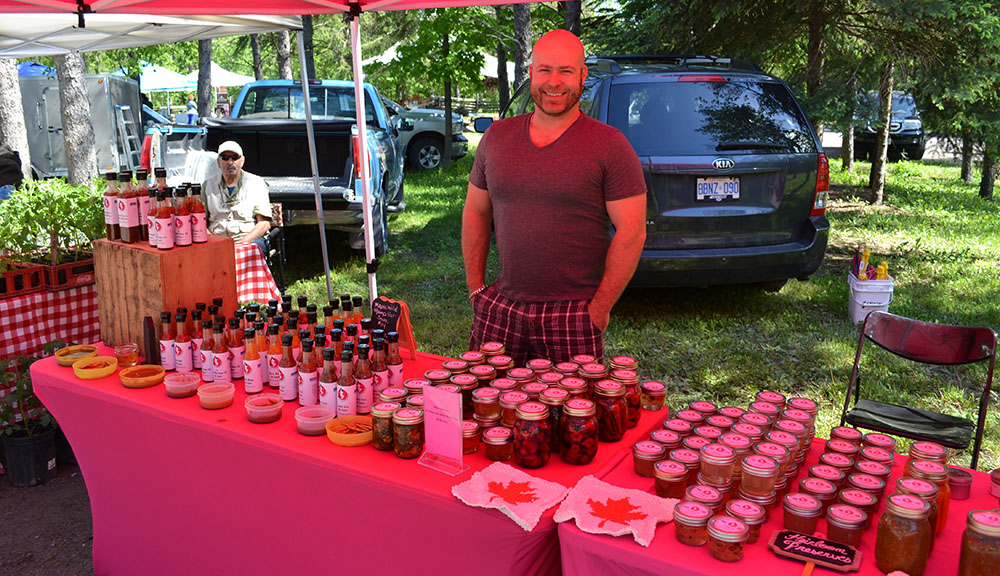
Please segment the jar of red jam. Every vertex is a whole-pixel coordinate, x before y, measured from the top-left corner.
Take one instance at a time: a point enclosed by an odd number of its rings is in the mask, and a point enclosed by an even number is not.
[[[778,406],[770,402],[762,401],[755,401],[749,405],[749,411],[763,414],[769,418],[773,422],[777,420],[781,410]]]
[[[504,344],[500,342],[491,341],[483,343],[480,347],[480,351],[488,358],[494,356],[504,354],[506,350]]]
[[[926,441],[918,441],[911,445],[905,465],[908,466],[913,460],[926,460],[937,461],[947,465],[948,455],[947,450],[941,445],[937,443]]]
[[[713,513],[711,509],[700,502],[694,501],[681,501],[675,507],[673,513],[673,523],[675,527],[675,534],[678,541],[683,544],[691,546],[702,546],[708,541],[707,524]]]
[[[865,525],[867,521],[867,513],[853,506],[842,504],[833,504],[826,511],[827,529],[827,539],[856,548],[860,546]]]
[[[758,540],[761,526],[765,521],[765,513],[763,508],[756,503],[741,499],[732,499],[725,506],[725,514],[731,517],[736,518],[742,521],[748,526],[749,534],[747,544],[752,544]]]
[[[510,369],[514,368],[514,360],[509,356],[501,354],[487,358],[487,364],[494,368],[496,376],[494,377],[505,377]]]
[[[684,465],[688,471],[687,484],[690,485],[694,484],[700,471],[700,453],[686,448],[678,448],[673,450],[669,451],[668,456],[669,459]]]
[[[608,376],[608,368],[602,364],[593,362],[580,365],[578,376],[586,381],[588,386],[588,392],[593,399],[594,391],[598,382],[605,380]]]
[[[404,403],[408,393],[405,388],[393,387],[395,388],[386,388],[379,393],[379,402],[393,402]]]
[[[458,386],[460,390],[462,398],[463,418],[470,419],[475,412],[474,401],[474,393],[477,389],[479,384],[477,377],[471,374],[466,373],[464,374],[458,374],[451,376],[450,381],[453,385]]]
[[[866,448],[870,446],[880,448],[889,452],[894,453],[896,452],[897,443],[896,439],[885,434],[877,433],[872,432],[864,435],[862,439],[862,446]]]
[[[710,440],[699,436],[692,435],[682,438],[682,446],[692,450],[699,451],[705,446],[712,443]]]
[[[588,400],[580,398],[570,398],[563,404],[563,417],[560,423],[560,432],[559,448],[561,459],[570,464],[581,465],[590,463],[596,455],[598,447],[598,425],[596,417],[596,409],[594,403]]]
[[[634,428],[638,423],[641,413],[641,392],[639,386],[639,376],[636,371],[623,369],[612,369],[610,373],[610,378],[619,383],[626,389],[626,400],[628,408],[627,421],[626,425],[628,429]]]
[[[714,488],[720,493],[723,506],[732,498],[736,495],[737,491],[736,485],[733,479],[722,481],[715,479],[706,478],[703,473],[698,473],[696,480],[696,484]]]
[[[897,479],[896,486],[896,493],[901,494],[906,494],[919,497],[929,504],[929,509],[928,521],[932,527],[936,526],[939,513],[937,502],[938,501],[939,491],[936,485],[930,482],[916,478],[904,476]],[[934,538],[931,539],[931,550],[933,550],[934,544]]]
[[[724,433],[729,431],[734,423],[734,420],[726,416],[719,414],[715,414],[706,418],[705,423],[709,426],[720,429]]]
[[[891,471],[890,467],[884,464],[876,462],[864,460],[858,460],[854,465],[851,471],[855,472],[867,474],[883,479],[882,480],[888,481]]]
[[[477,452],[481,436],[481,431],[479,426],[474,420],[465,420],[462,425],[463,447],[463,454],[471,454]]]
[[[658,429],[651,432],[650,439],[663,445],[668,451],[680,447],[681,443],[681,437],[675,432],[664,429]]]
[[[824,513],[829,505],[833,503],[837,495],[837,487],[828,481],[816,478],[803,478],[799,484],[799,492],[814,496],[821,504]]]
[[[946,464],[939,461],[921,460],[913,460],[908,463],[905,470],[907,475],[934,483],[939,489],[938,503],[939,513],[935,528],[935,535],[940,534],[947,521],[947,515],[950,507],[951,493],[949,483],[949,470]]]
[[[371,411],[373,435],[373,444],[376,450],[385,451],[391,451],[394,449],[393,432],[393,413],[402,407],[398,402],[379,402],[372,406]]]
[[[534,373],[531,369],[523,367],[518,368],[512,368],[507,371],[507,377],[516,381],[517,381],[522,388],[524,384],[535,381]]]
[[[726,432],[719,437],[718,442],[731,448],[736,452],[737,458],[741,458],[750,453],[752,446],[752,441],[748,436],[735,432]]]
[[[530,400],[538,400],[542,392],[548,388],[547,385],[536,381],[532,381],[521,385],[520,389],[527,394]]]
[[[623,370],[638,371],[638,361],[633,357],[622,355],[612,357],[609,363],[610,370]]]
[[[560,373],[565,377],[572,376],[577,376],[579,368],[578,364],[574,362],[561,362],[554,365],[554,370]]]
[[[424,377],[430,384],[434,386],[447,383],[453,374],[446,369],[440,368],[442,369],[435,369],[429,370],[424,373]]]
[[[485,429],[482,435],[482,439],[485,449],[485,455],[491,461],[507,461],[511,459],[513,455],[513,434],[511,429],[501,426]]]
[[[616,442],[623,438],[626,430],[627,416],[627,408],[625,396],[626,389],[619,383],[608,380],[601,380],[595,387],[599,439],[603,442]]]
[[[694,434],[710,441],[711,442],[716,442],[723,433],[722,430],[713,426],[704,425],[694,427]]]
[[[526,367],[532,370],[536,376],[551,371],[553,368],[553,361],[543,358],[536,358],[530,360],[526,363]]]
[[[703,417],[702,420],[717,413],[718,409],[717,405],[711,402],[703,400],[696,401],[689,402],[689,409],[701,413]]]
[[[484,387],[492,385],[493,380],[497,378],[497,373],[495,367],[485,363],[469,367],[469,373],[475,375],[479,381],[479,386]]]
[[[855,460],[852,458],[843,454],[835,452],[826,452],[820,455],[819,460],[820,464],[828,465],[839,469],[849,474],[855,465]]]
[[[830,440],[839,439],[855,444],[860,445],[863,437],[862,433],[858,430],[854,428],[843,426],[839,426],[831,429],[829,437]]]
[[[725,562],[736,562],[742,559],[746,543],[749,537],[749,528],[742,520],[726,515],[719,515],[710,519],[707,525],[708,541],[708,546],[711,556],[717,560]]]
[[[559,382],[559,387],[567,391],[572,398],[576,398],[589,399],[589,393],[586,381],[581,378],[575,377],[565,377]]]
[[[549,407],[549,417],[550,427],[553,432],[551,449],[553,453],[559,452],[560,446],[560,436],[558,432],[563,415],[563,406],[570,396],[565,390],[558,388],[547,388],[540,393],[539,400]]]
[[[703,413],[692,409],[685,409],[677,412],[676,416],[677,418],[688,422],[694,427],[702,424],[704,420],[705,416]]]
[[[499,402],[500,392],[497,388],[490,387],[475,389],[472,394],[473,411],[475,415],[485,419],[499,418],[501,414]]]
[[[959,563],[958,576],[980,576],[988,574],[995,574],[1000,564],[1000,510],[973,510],[968,513],[966,529],[963,534],[961,553]]]
[[[398,458],[411,459],[419,457],[423,451],[424,445],[424,413],[422,409],[410,408],[402,408],[395,411],[393,415],[394,452]]]
[[[516,422],[516,411],[519,406],[528,400],[527,394],[520,391],[512,391],[501,394],[499,403],[501,410],[501,422],[503,426],[513,427]]]
[[[929,505],[919,497],[901,494],[892,494],[885,500],[885,510],[879,521],[875,547],[875,558],[878,569],[885,573],[901,571],[910,576],[920,576],[924,573],[933,535],[933,530],[928,521]]]
[[[790,453],[787,447],[771,442],[761,442],[753,445],[752,453],[769,457],[775,460],[779,466],[779,476],[783,476],[788,469]]]
[[[871,446],[862,447],[859,453],[859,459],[864,460],[878,462],[890,467],[892,466],[894,459],[894,453],[879,447]]]
[[[424,386],[430,385],[429,381],[423,378],[414,378],[404,381],[404,385],[407,395],[422,394]]]
[[[741,458],[741,490],[750,494],[766,496],[772,493],[779,470],[778,462],[767,456],[752,454]]]
[[[952,466],[949,466],[949,486],[951,494],[951,500],[966,500],[970,497],[972,481],[972,474],[966,470]]]
[[[871,494],[863,491],[850,489],[840,490],[838,494],[837,502],[843,504],[851,505],[865,512],[867,516],[864,527],[867,530],[874,516],[878,509],[878,498]]]
[[[499,417],[495,418],[482,418],[474,414],[473,419],[476,422],[480,425],[480,429],[485,433],[485,429],[486,430],[493,427],[501,426]]]
[[[496,378],[490,382],[489,386],[500,390],[501,394],[511,391],[515,391],[519,390],[518,383],[512,379],[506,378]]]
[[[786,406],[788,408],[794,408],[803,410],[810,413],[815,417],[818,413],[818,404],[811,399],[803,397],[795,397],[787,399]]]
[[[422,409],[424,406],[424,394],[415,394],[407,397],[406,402],[406,407],[418,408]]]
[[[739,417],[738,422],[742,422],[747,424],[751,424],[758,427],[765,433],[771,429],[772,421],[769,417],[764,414],[757,412],[747,411]]]
[[[475,365],[482,364],[485,360],[485,356],[482,352],[478,351],[468,351],[463,353],[459,357],[459,359],[466,362],[470,367]]]
[[[653,469],[654,486],[657,495],[664,498],[673,498],[680,499],[684,498],[687,485],[688,473],[687,469],[683,464],[670,460],[666,459],[654,462]]]
[[[781,412],[780,417],[782,419],[797,421],[805,426],[811,433],[814,431],[815,415],[807,411],[795,408],[786,408]]]
[[[641,404],[643,410],[656,411],[663,409],[665,403],[666,387],[662,382],[656,381],[646,381],[641,384]]]
[[[723,505],[723,496],[716,488],[698,484],[694,484],[688,486],[685,490],[685,500],[690,501],[698,502],[709,508],[713,514],[721,512]]]
[[[718,409],[718,414],[727,417],[731,419],[735,422],[747,411],[739,407],[729,406]]]
[[[597,358],[595,356],[587,354],[579,354],[571,357],[571,361],[579,366],[583,366],[583,365],[597,362]]]
[[[452,375],[464,373],[468,372],[469,366],[469,362],[459,359],[453,359],[442,362],[442,367],[450,372]]]
[[[810,477],[817,478],[830,482],[838,488],[843,487],[846,481],[846,474],[840,469],[831,466],[818,464],[811,467],[808,472]]]
[[[536,402],[525,402],[516,409],[516,422],[513,428],[514,436],[514,462],[519,466],[530,469],[543,467],[547,462],[551,452],[551,443],[552,431],[548,420],[549,412],[547,405]]]
[[[784,529],[810,535],[815,532],[818,521],[822,513],[822,505],[820,501],[811,495],[800,493],[790,493],[783,498],[784,524]]]
[[[866,491],[879,498],[883,496],[886,486],[886,482],[880,478],[862,473],[853,473],[848,476],[846,484],[846,488]]]
[[[745,493],[741,488],[736,495],[736,499],[750,502],[757,505],[763,510],[764,516],[764,523],[768,520],[770,512],[774,505],[778,501],[777,492],[773,493],[767,496],[759,496]]]
[[[808,428],[800,422],[794,420],[780,419],[773,424],[772,431],[781,431],[789,433],[796,437],[799,441],[799,446],[798,450],[800,454],[804,455],[808,453],[810,439]]]
[[[784,410],[786,406],[786,398],[783,394],[771,391],[760,391],[755,397],[755,402],[767,402],[773,404],[780,410]]]
[[[632,449],[634,470],[639,476],[650,478],[654,476],[653,471],[653,467],[656,462],[665,458],[667,451],[663,445],[651,440],[642,440],[634,444]]]
[[[692,435],[694,426],[689,422],[676,417],[663,422],[663,428],[678,433],[682,438]]]
[[[750,438],[751,443],[756,443],[762,440],[764,432],[760,427],[743,422],[735,422],[729,431],[741,434]]]
[[[556,371],[548,371],[537,375],[536,380],[550,387],[558,386],[559,382],[563,379],[563,375]]]
[[[711,481],[722,483],[730,481],[732,478],[736,461],[736,454],[733,449],[720,443],[712,443],[704,446],[700,449],[701,469],[701,474]]]

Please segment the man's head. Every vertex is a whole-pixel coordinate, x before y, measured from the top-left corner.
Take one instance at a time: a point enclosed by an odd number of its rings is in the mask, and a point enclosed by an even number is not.
[[[219,146],[217,162],[226,180],[230,185],[234,185],[235,181],[239,179],[245,160],[241,146],[236,141],[226,141]]]
[[[588,70],[584,64],[584,50],[581,41],[572,33],[566,30],[556,29],[542,36],[536,43],[533,50],[529,71],[530,75],[530,92],[536,106],[536,112],[556,117],[575,112],[577,107]]]

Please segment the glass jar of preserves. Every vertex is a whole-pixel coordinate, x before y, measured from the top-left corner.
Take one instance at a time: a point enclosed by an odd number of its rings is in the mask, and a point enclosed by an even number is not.
[[[457,394],[461,394],[461,388],[454,384],[448,383],[450,384],[443,384],[433,387],[437,389]]]
[[[854,463],[852,470],[853,472],[864,473],[880,478],[887,482],[891,473],[891,468],[881,463],[864,460],[860,460]]]
[[[520,390],[517,382],[508,378],[497,378],[491,381],[490,386],[499,390],[500,390],[501,394],[512,391]]]
[[[805,425],[798,421],[786,419],[779,419],[773,424],[772,431],[781,431],[789,433],[796,437],[799,442],[798,452],[804,455],[808,452],[810,439],[808,434],[809,430]]]
[[[471,454],[478,451],[481,435],[479,424],[472,420],[465,420],[462,424],[463,450],[463,454]]]
[[[494,356],[504,354],[506,350],[504,344],[500,342],[491,341],[483,343],[480,347],[480,351],[488,358]]]
[[[1000,562],[1000,510],[973,510],[968,513],[966,529],[963,534],[958,576],[980,576],[995,573]]]
[[[472,395],[473,413],[481,418],[488,419],[499,418],[501,414],[500,404],[499,406],[500,391],[492,387],[474,389]]]
[[[499,403],[501,410],[501,424],[508,427],[513,427],[516,421],[516,411],[519,406],[528,400],[527,394],[520,391],[512,391],[501,394]]]
[[[780,410],[784,410],[786,407],[786,396],[780,393],[769,391],[760,391],[755,397],[755,402],[767,402],[773,404]]]
[[[759,401],[759,400],[750,404],[748,411],[763,414],[769,418],[773,422],[777,420],[781,411],[779,407],[773,403],[765,401]]]
[[[554,369],[556,371],[564,376],[562,377],[577,376],[579,368],[579,366],[577,363],[569,361],[570,362],[562,362],[555,364]]]
[[[712,443],[704,446],[700,449],[701,469],[701,474],[710,481],[720,483],[729,482],[732,478],[736,461],[736,455],[734,450],[720,443]]]
[[[704,422],[705,416],[703,413],[692,409],[686,409],[677,411],[676,418],[683,420],[691,424],[692,428],[700,425]]]
[[[564,378],[559,382],[559,387],[567,391],[572,398],[576,398],[589,399],[589,393],[586,381],[581,378],[569,376]]]
[[[902,494],[892,494],[885,501],[885,510],[879,521],[875,549],[876,566],[883,572],[903,571],[910,576],[920,576],[924,573],[933,535],[933,530],[928,521],[929,505],[919,497]]]
[[[721,429],[706,424],[694,427],[694,434],[710,441],[711,442],[717,442],[719,437],[724,433]]]
[[[482,418],[474,414],[473,420],[479,424],[481,430],[484,431],[490,428],[494,427],[501,426],[499,417],[495,418]]]
[[[413,408],[402,408],[394,411],[393,418],[394,451],[397,457],[411,459],[419,457],[423,451],[424,445],[424,410]]]
[[[641,384],[641,403],[642,409],[652,411],[658,411],[664,408],[665,403],[666,387],[662,382],[656,381],[646,381]]]
[[[731,517],[736,518],[742,521],[748,526],[749,534],[746,544],[752,544],[758,540],[761,526],[765,521],[765,513],[763,508],[756,503],[741,499],[731,499],[725,506],[725,514]]]
[[[713,514],[721,512],[723,505],[723,498],[721,493],[716,488],[698,484],[691,484],[685,490],[685,500],[701,503],[711,510]]]
[[[752,444],[758,443],[762,440],[764,432],[759,426],[736,421],[730,429],[730,432],[738,433],[750,438]]]
[[[864,446],[859,452],[859,460],[862,460],[878,462],[886,465],[890,467],[893,465],[894,457],[894,453],[879,447],[873,446]]]
[[[829,507],[826,514],[827,526],[827,536],[830,540],[856,548],[860,546],[863,533],[867,520],[867,514],[856,507],[844,504],[834,504]]]
[[[739,417],[738,422],[754,425],[761,429],[762,433],[766,433],[771,429],[772,421],[769,417],[764,414],[757,412],[748,411],[744,413]]]
[[[558,372],[554,370],[537,374],[536,378],[538,382],[545,384],[550,387],[556,387],[563,378],[564,376]]]
[[[550,428],[552,431],[552,439],[551,450],[554,454],[560,451],[560,434],[558,433],[563,415],[563,405],[569,398],[569,394],[564,390],[560,388],[547,388],[540,393],[539,400],[549,407],[549,416]]]
[[[710,440],[699,436],[692,435],[682,438],[682,446],[692,450],[699,451],[705,446],[712,443]]]
[[[939,514],[939,510],[937,504],[939,492],[937,485],[927,481],[916,478],[905,476],[897,479],[896,486],[896,493],[916,496],[921,498],[928,503],[929,507],[928,521],[932,527],[936,527]],[[934,537],[931,540],[931,550],[933,550],[934,544]]]
[[[829,506],[834,502],[837,494],[837,487],[829,481],[816,478],[803,478],[799,484],[799,491],[814,497],[820,502],[824,513]]]
[[[775,483],[779,469],[778,463],[773,459],[767,456],[753,454],[741,458],[741,490],[750,494],[765,496],[773,493]]]
[[[818,413],[818,403],[811,399],[803,397],[795,397],[787,399],[786,406],[788,408],[794,408],[803,410],[810,413],[815,417]]]
[[[698,473],[696,480],[696,484],[714,488],[720,493],[722,499],[721,504],[724,506],[731,498],[735,496],[737,492],[735,483],[732,479],[725,481],[719,481],[715,479],[706,478],[703,473]]]
[[[843,426],[839,426],[831,429],[829,439],[833,440],[837,439],[846,441],[860,446],[863,437],[861,432],[854,428]]]
[[[595,389],[598,382],[607,379],[609,371],[607,367],[602,364],[594,362],[581,364],[578,372],[578,376],[587,382],[589,398],[594,399]]]
[[[696,401],[689,402],[689,409],[699,412],[702,416],[702,421],[709,416],[715,415],[718,411],[717,405],[709,401],[701,400]]]
[[[771,442],[761,442],[753,445],[752,453],[772,458],[778,463],[779,469],[778,475],[783,477],[788,468],[790,454],[788,449],[781,445]]]
[[[534,373],[531,369],[523,367],[518,368],[512,368],[507,371],[507,377],[518,382],[519,386],[523,388],[523,385],[535,381],[535,377]]]
[[[542,392],[548,388],[546,384],[534,381],[521,385],[520,389],[527,394],[530,400],[537,401],[539,398]]]
[[[675,432],[664,429],[658,429],[650,432],[650,439],[661,444],[669,451],[681,447],[681,437]]]
[[[642,408],[641,405],[641,393],[637,377],[634,382],[624,383],[626,407],[626,428],[631,429],[637,426],[641,417]]]
[[[543,358],[536,358],[530,360],[526,363],[526,367],[532,370],[536,376],[553,370],[553,361]]]
[[[937,443],[926,441],[913,442],[909,450],[905,466],[909,466],[912,461],[917,460],[927,460],[936,461],[941,463],[947,465],[948,455],[947,450],[941,445]]]
[[[678,434],[683,438],[692,435],[694,426],[690,422],[677,418],[665,420],[662,428],[676,432]]]
[[[695,483],[701,467],[700,460],[700,453],[686,448],[678,448],[668,452],[668,458],[684,465],[688,471],[687,484],[691,485]]]
[[[484,445],[486,457],[491,461],[498,461],[502,462],[510,460],[513,455],[513,434],[511,429],[501,426],[496,426],[485,430],[482,434],[482,440]]]
[[[784,431],[773,429],[765,433],[764,438],[766,441],[779,444],[786,447],[789,452],[789,465],[793,462],[798,461],[799,455],[805,453],[800,451],[800,440],[794,435]]]
[[[496,370],[494,367],[486,363],[482,364],[470,366],[469,373],[477,377],[480,387],[484,387],[491,386],[494,379],[497,379]]]
[[[424,373],[424,378],[428,381],[430,385],[436,386],[442,384],[448,383],[452,375],[450,371],[443,369],[435,369],[429,370]]]
[[[623,370],[638,371],[638,362],[636,358],[623,355],[611,357],[609,364],[610,370]]]
[[[457,374],[450,377],[450,383],[458,387],[462,397],[463,418],[467,419],[471,419],[475,409],[473,396],[478,387],[479,382],[476,376],[472,374],[466,373],[464,374]]]
[[[966,470],[952,466],[949,466],[949,487],[952,500],[968,500],[971,493],[971,487],[973,479],[972,474]]]
[[[600,380],[595,387],[599,439],[603,442],[616,442],[622,439],[625,433],[627,420],[627,408],[625,396],[626,389],[619,383],[608,380]]]
[[[880,478],[866,474],[860,473],[853,473],[848,476],[846,484],[846,488],[866,491],[879,498],[883,496],[886,486],[886,482]]]
[[[561,458],[568,464],[581,465],[590,463],[596,455],[598,447],[598,425],[596,417],[596,409],[594,403],[582,398],[570,398],[563,404],[563,417],[560,422],[559,437],[559,450]]]
[[[894,453],[896,452],[897,443],[896,439],[885,434],[877,433],[872,432],[864,435],[862,439],[862,446],[866,448],[870,446],[880,448],[889,452]]]
[[[643,440],[633,444],[633,464],[635,473],[643,477],[651,478],[654,476],[653,469],[654,464],[666,457],[667,450],[663,445],[651,440]]]
[[[415,394],[407,397],[406,402],[406,407],[421,408],[421,410],[424,406],[424,394]]]
[[[597,362],[597,358],[595,356],[587,354],[578,354],[571,357],[571,361],[579,366],[583,366],[585,364],[593,363]]]
[[[715,414],[706,418],[705,423],[709,426],[720,429],[724,433],[729,431],[735,422],[734,420],[726,416],[719,414]]]
[[[908,462],[904,474],[934,483],[939,488],[938,501],[939,512],[937,522],[933,527],[935,535],[940,534],[946,525],[951,496],[951,492],[949,484],[949,470],[946,464],[939,461],[923,460],[915,460]]]
[[[736,499],[750,502],[759,506],[763,510],[764,518],[764,522],[767,522],[770,513],[774,505],[778,500],[777,492],[775,492],[767,496],[759,496],[745,493],[741,488],[736,495]]]
[[[802,493],[790,493],[783,497],[784,529],[811,535],[815,532],[819,517],[822,515],[822,505],[819,500],[810,495]]]
[[[781,477],[776,481],[775,486],[775,500],[776,502],[784,498],[785,495],[787,494],[794,479],[794,477],[790,479],[785,477]]]
[[[411,378],[404,381],[404,385],[407,395],[422,394],[424,386],[429,385],[429,381],[423,378]]]
[[[442,362],[442,367],[450,372],[452,375],[464,373],[468,372],[469,364],[467,361],[459,359],[453,359]]]
[[[386,388],[379,393],[379,402],[393,402],[404,403],[408,393],[404,388],[393,387],[395,388]]]
[[[817,464],[808,469],[808,474],[810,477],[817,478],[827,481],[835,485],[838,489],[844,486],[846,482],[846,474],[839,469],[831,466],[821,464]]]
[[[385,451],[391,451],[394,449],[393,430],[393,413],[402,407],[398,402],[379,402],[372,406],[371,411],[373,435],[373,444],[376,450]]]
[[[468,351],[463,353],[459,357],[459,359],[466,362],[469,367],[476,365],[481,364],[485,361],[485,356],[482,352],[478,351]]]
[[[487,358],[486,363],[495,369],[495,377],[506,377],[508,371],[514,367],[514,361],[512,357],[504,354],[493,356]]]
[[[867,530],[874,516],[878,509],[878,498],[871,494],[863,491],[850,489],[840,490],[838,494],[837,502],[853,506],[865,512],[866,514],[864,529]]]
[[[514,462],[521,467],[531,469],[543,467],[547,462],[551,453],[551,443],[552,431],[548,420],[549,410],[546,405],[536,402],[525,402],[516,409],[516,422],[513,428],[514,436]]]
[[[814,431],[815,415],[804,410],[793,408],[785,408],[780,414],[780,418],[799,422],[805,426],[810,431],[810,435]]]
[[[711,509],[700,502],[694,501],[681,501],[675,506],[673,514],[673,522],[675,526],[675,534],[678,541],[683,544],[691,546],[702,546],[708,541],[707,524],[713,513]]]
[[[855,460],[852,458],[843,454],[835,452],[826,452],[821,454],[818,461],[821,464],[832,466],[841,470],[849,474],[855,464]]]
[[[747,411],[741,408],[732,406],[727,406],[719,409],[717,414],[730,418],[735,422]]]
[[[734,450],[738,459],[750,453],[752,446],[752,442],[749,437],[737,432],[726,432],[719,437],[718,441]]]
[[[657,495],[663,498],[673,498],[680,499],[684,498],[687,485],[688,475],[687,469],[683,464],[670,460],[658,460],[653,467],[654,486]]]
[[[749,528],[742,520],[726,515],[719,515],[710,519],[707,525],[708,541],[708,546],[711,556],[717,560],[725,562],[736,562],[742,559],[746,543],[749,537]]]

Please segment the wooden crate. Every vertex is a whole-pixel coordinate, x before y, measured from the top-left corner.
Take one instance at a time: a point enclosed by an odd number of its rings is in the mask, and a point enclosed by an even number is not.
[[[168,310],[173,313],[182,305],[192,311],[197,301],[211,305],[212,298],[222,298],[224,302],[221,312],[230,317],[237,306],[237,297],[234,243],[232,239],[210,235],[208,242],[164,251],[149,247],[146,243],[129,244],[101,239],[94,242],[94,254],[101,340],[110,347],[127,341],[143,345],[143,317],[153,317],[159,334],[161,311]]]

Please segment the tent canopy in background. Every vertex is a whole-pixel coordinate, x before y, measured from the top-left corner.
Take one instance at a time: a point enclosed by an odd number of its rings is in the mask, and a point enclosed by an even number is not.
[[[182,74],[167,68],[147,63],[143,63],[139,76],[140,91],[145,92],[193,91],[197,90],[197,79],[192,81]],[[124,70],[119,70],[114,73],[120,75],[126,75]]]
[[[250,13],[266,15],[285,14],[316,14],[349,12],[351,4],[358,4],[363,12],[376,11],[455,7],[535,2],[539,0],[353,0],[257,0],[250,2],[243,0],[213,0],[209,2],[202,0],[92,0],[88,6],[97,13],[145,14],[164,15],[174,14],[233,15]],[[77,0],[0,0],[0,12],[55,12],[64,11],[75,16],[78,6]],[[84,18],[88,23],[93,14],[85,14]]]
[[[17,65],[18,73],[19,76],[52,76],[56,75],[56,69],[50,66],[45,65],[30,61],[25,61]]]
[[[242,86],[247,83],[255,81],[255,77],[234,73],[223,68],[213,61],[210,66],[211,74],[211,85],[214,87],[226,86],[224,87],[237,86]],[[198,81],[198,69],[182,77],[196,86]]]

